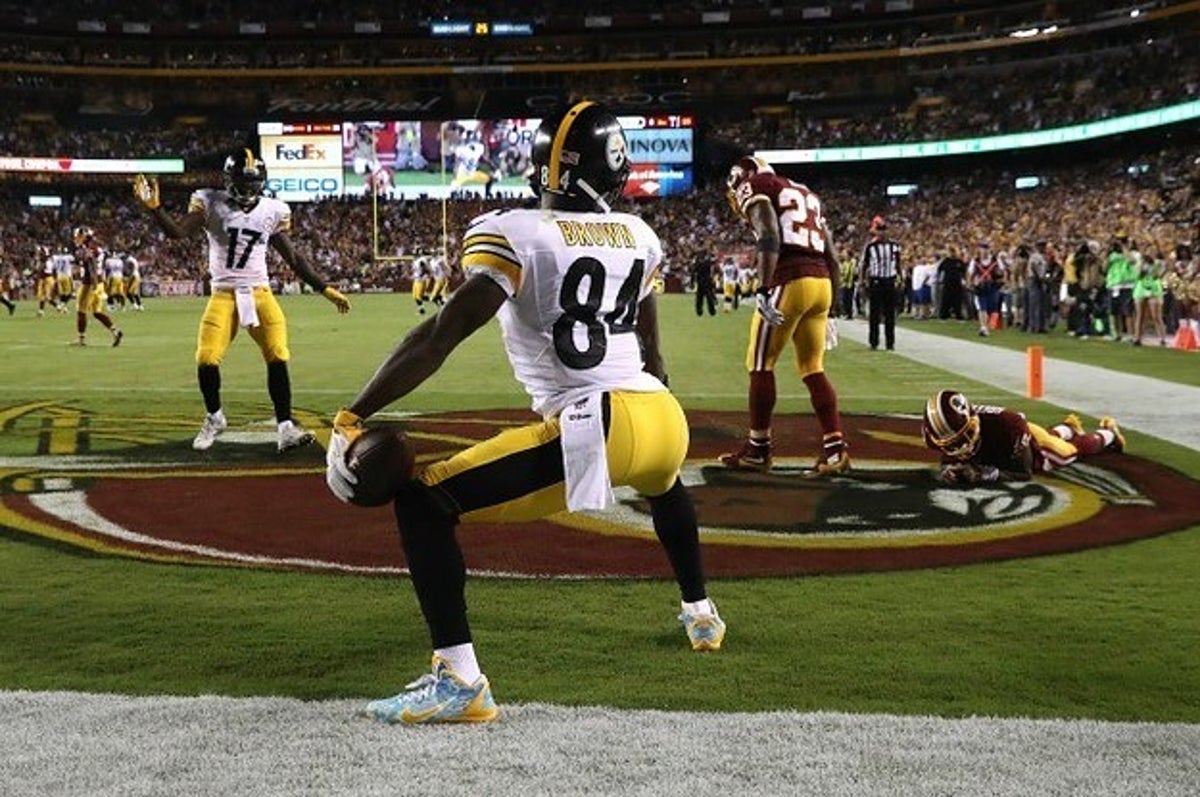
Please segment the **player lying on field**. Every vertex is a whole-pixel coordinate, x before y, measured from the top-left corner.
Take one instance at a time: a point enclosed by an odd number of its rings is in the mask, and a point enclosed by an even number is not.
[[[1062,423],[1048,430],[1027,420],[1023,414],[1003,407],[971,404],[965,395],[957,391],[943,390],[928,399],[923,420],[923,435],[927,446],[943,455],[938,480],[945,484],[969,484],[1030,479],[1034,474],[1064,467],[1080,458],[1108,451],[1123,452],[1125,439],[1116,421],[1110,417],[1101,418],[1098,431],[1086,433],[1078,416],[1073,413],[1066,416]]]

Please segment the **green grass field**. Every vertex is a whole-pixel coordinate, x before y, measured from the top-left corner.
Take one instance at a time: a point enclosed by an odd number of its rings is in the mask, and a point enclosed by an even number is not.
[[[1184,532],[1082,553],[953,568],[880,574],[715,581],[710,588],[731,628],[725,651],[694,656],[674,621],[676,588],[661,581],[576,582],[472,580],[468,587],[477,647],[499,700],[726,711],[809,710],[1088,718],[1200,722],[1200,600],[1196,589],[1199,525]],[[0,688],[193,694],[286,695],[308,698],[375,696],[393,692],[428,664],[428,642],[409,583],[399,580],[154,564],[86,553],[0,532]],[[93,412],[125,431],[92,440],[100,451],[148,438],[187,445],[202,416],[192,357],[200,299],[150,300],[148,312],[117,314],[127,338],[115,351],[94,324],[87,349],[70,347],[74,316],[34,318],[29,303],[0,323],[4,376],[0,383],[0,408],[44,399]],[[354,296],[354,312],[342,317],[318,297],[284,297],[291,328],[296,409],[327,417],[354,394],[387,350],[419,319],[406,295]],[[743,409],[746,381],[742,363],[748,312],[697,320],[686,297],[668,295],[662,303],[663,337],[673,388],[688,408]],[[846,412],[918,412],[928,391],[953,383],[977,400],[1011,404],[1038,418],[1054,419],[1065,409],[1032,402],[899,357],[881,357],[848,340],[826,362]],[[528,406],[504,358],[496,329],[484,329],[452,356],[445,370],[398,408],[416,410]],[[1197,384],[1196,355],[1056,339],[1045,341],[1048,354]],[[222,369],[226,413],[237,422],[270,419],[263,366],[250,340],[238,339]],[[1132,432],[1130,446],[1200,479],[1200,455]],[[30,456],[36,430],[11,422],[0,427],[0,456]],[[781,372],[779,411],[808,411],[801,381]],[[971,334],[971,327],[926,324],[923,331]],[[1014,335],[994,337],[990,345],[1025,345]]]

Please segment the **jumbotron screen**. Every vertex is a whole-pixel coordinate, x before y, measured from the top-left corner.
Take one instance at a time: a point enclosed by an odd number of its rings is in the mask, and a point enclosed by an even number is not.
[[[442,121],[359,120],[337,123],[263,122],[258,125],[262,157],[268,168],[268,188],[285,201],[306,202],[344,195],[363,195],[375,191],[380,198],[395,199],[476,197],[519,198],[533,195],[529,186],[531,146],[540,118],[511,118],[492,120],[461,119]],[[625,195],[642,198],[664,196],[690,191],[693,183],[693,118],[689,115],[619,116],[628,140],[631,171]]]
[[[625,130],[629,151],[631,173],[625,192],[626,196],[646,198],[688,193],[693,187],[694,149],[694,120],[691,114],[641,116],[620,116],[619,120]]]

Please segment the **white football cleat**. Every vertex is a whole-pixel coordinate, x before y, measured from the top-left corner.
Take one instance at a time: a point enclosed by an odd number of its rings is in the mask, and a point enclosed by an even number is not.
[[[227,422],[222,410],[219,410],[215,413],[207,414],[201,429],[193,440],[193,449],[198,450],[207,450],[212,446],[217,436],[227,428]]]
[[[282,452],[312,443],[315,438],[313,434],[289,420],[278,424],[278,451]]]

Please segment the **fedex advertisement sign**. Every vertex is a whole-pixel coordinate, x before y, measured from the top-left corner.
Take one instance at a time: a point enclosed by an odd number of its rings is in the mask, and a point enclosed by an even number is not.
[[[314,143],[293,144],[280,142],[274,146],[274,159],[278,161],[314,161],[319,162],[327,159],[327,150]]]
[[[340,166],[341,154],[341,135],[263,135],[261,145],[262,157],[267,166],[269,175],[273,169],[328,167]]]

